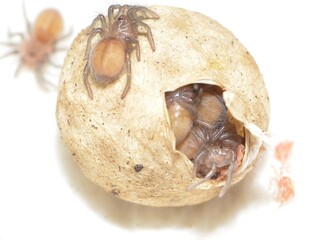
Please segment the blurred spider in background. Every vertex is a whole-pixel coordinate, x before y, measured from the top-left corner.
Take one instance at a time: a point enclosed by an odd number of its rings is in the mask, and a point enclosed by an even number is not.
[[[9,42],[1,42],[1,44],[11,47],[12,50],[0,57],[0,59],[6,57],[13,55],[19,56],[19,63],[15,73],[15,77],[19,73],[22,67],[26,67],[34,71],[36,78],[42,87],[47,88],[48,83],[52,86],[54,85],[44,79],[43,68],[46,64],[50,64],[56,67],[60,67],[51,61],[50,57],[53,53],[62,49],[56,48],[57,42],[66,38],[71,34],[71,32],[62,37],[63,25],[63,19],[58,9],[50,8],[45,9],[39,13],[33,25],[30,24],[26,14],[25,6],[23,6],[23,13],[26,23],[27,33],[14,33],[8,32]],[[15,42],[12,38],[19,38],[19,41]]]

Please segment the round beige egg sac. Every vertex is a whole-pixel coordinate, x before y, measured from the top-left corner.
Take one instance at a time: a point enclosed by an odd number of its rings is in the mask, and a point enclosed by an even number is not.
[[[89,80],[94,98],[90,100],[84,82],[83,73],[86,62],[85,55],[88,37],[87,28],[79,33],[68,52],[63,68],[59,88],[56,115],[62,138],[77,163],[87,178],[118,197],[131,202],[154,206],[178,206],[198,204],[216,197],[224,185],[225,180],[209,180],[190,191],[187,187],[201,180],[192,176],[193,163],[182,153],[175,149],[175,138],[170,125],[165,99],[165,93],[191,83],[201,83],[217,85],[224,91],[223,96],[230,116],[232,116],[237,128],[245,137],[245,155],[241,165],[234,175],[232,185],[241,180],[252,168],[262,143],[260,136],[267,130],[269,119],[269,100],[260,71],[251,55],[231,32],[212,19],[199,13],[173,7],[155,6],[149,8],[159,15],[159,19],[142,20],[151,28],[156,49],[152,51],[148,39],[142,35],[138,36],[141,52],[141,58],[138,62],[134,50],[131,55],[132,71],[132,80],[131,87],[125,98],[121,100],[121,95],[126,83],[126,75],[125,70],[116,81],[104,85],[96,82],[90,75]]]

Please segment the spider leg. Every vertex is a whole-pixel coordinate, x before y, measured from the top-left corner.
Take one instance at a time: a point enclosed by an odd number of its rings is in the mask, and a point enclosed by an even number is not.
[[[236,157],[234,152],[231,149],[226,155],[224,160],[220,163],[219,162],[218,167],[223,167],[229,165],[227,171],[227,178],[223,187],[219,194],[219,197],[221,197],[225,194],[231,183],[234,170],[235,166]]]
[[[196,111],[196,106],[188,102],[183,101],[182,98],[177,100],[178,104],[189,111],[193,119],[193,121],[196,117],[197,112]]]
[[[57,86],[49,81],[48,81],[44,78],[43,73],[40,69],[37,69],[35,72],[36,79],[40,87],[46,91],[50,91],[50,88],[56,90]]]
[[[86,88],[90,99],[93,99],[93,95],[92,90],[89,83],[88,79],[89,71],[90,71],[89,64],[89,56],[91,49],[91,43],[94,37],[98,34],[100,34],[101,37],[105,32],[104,29],[100,28],[95,28],[90,31],[90,36],[88,37],[86,49],[85,56],[85,60],[87,60],[84,70],[83,74],[84,82]],[[100,14],[99,16],[101,16],[100,18],[105,20],[104,16]],[[97,22],[97,17],[94,21],[96,20]]]
[[[124,89],[121,96],[121,99],[124,99],[128,92],[131,85],[131,66],[130,53],[127,53],[126,58],[127,58],[126,71],[127,77],[127,81]]]
[[[134,20],[131,22],[133,22],[136,28],[137,29],[139,29],[138,28],[139,26],[145,29],[146,31],[146,33],[140,32],[138,32],[138,30],[137,31],[138,33],[143,34],[145,34],[147,37],[153,51],[155,51],[155,45],[151,30],[151,28],[146,24],[139,20]]]
[[[10,38],[10,39],[17,36],[18,37],[19,37],[22,42],[23,40],[24,42],[25,38],[24,34],[19,32],[17,33],[12,33],[10,29],[8,29],[7,32],[8,38]]]
[[[16,49],[13,50],[1,56],[0,55],[0,59],[13,55],[17,54],[20,52]]]
[[[108,15],[109,23],[111,23],[116,19],[122,14],[125,14],[125,10],[126,12],[129,6],[127,5],[120,6],[122,5],[118,4],[115,4],[117,5],[111,5],[108,9]],[[116,10],[117,12],[115,16],[115,14]]]
[[[18,65],[14,74],[15,79],[20,72],[22,68],[23,64],[24,63],[20,60],[19,64]]]
[[[205,144],[203,145],[199,148],[195,154],[194,159],[194,163],[192,164],[194,164],[192,173],[192,177],[195,178],[196,176],[197,170],[200,164],[206,157],[208,153],[207,148],[207,147]]]
[[[131,19],[138,19],[138,20],[147,18],[147,16],[144,10],[143,12],[142,9],[144,7],[133,7],[129,9],[127,14],[130,20]],[[139,13],[143,16],[138,16],[138,14]]]
[[[89,73],[90,69],[89,67],[88,60],[84,68],[84,72],[83,74],[85,87],[88,93],[90,99],[93,99],[93,95],[92,90],[89,83],[88,78]]]
[[[204,89],[200,88],[196,83],[197,88],[194,87],[192,90],[188,89],[183,89],[182,92],[180,96],[180,100],[186,103],[191,104],[195,106],[196,106],[201,102],[203,90]]]
[[[140,47],[139,42],[140,41],[136,40],[136,56],[138,61],[140,61]]]
[[[53,52],[59,52],[68,50],[68,48],[64,47],[54,47],[53,50]]]
[[[189,191],[193,190],[198,186],[203,183],[211,179],[211,177],[213,177],[215,175],[216,171],[216,164],[213,164],[212,168],[211,169],[204,178],[199,181],[188,186],[187,190]]]
[[[130,41],[134,44],[135,44],[136,53],[136,57],[139,62],[140,60],[140,48],[139,41],[136,39],[132,39],[134,38],[130,39]]]
[[[72,35],[73,31],[73,30],[72,26],[67,33],[62,35],[62,36],[57,39],[56,42],[59,42],[64,40],[68,38]]]
[[[131,6],[126,4],[122,6],[119,11],[117,17],[121,15],[127,15],[128,10],[133,7]]]
[[[185,88],[178,92],[174,91],[170,94],[168,96],[166,99],[168,104],[173,101],[176,102],[184,108],[188,110],[191,114],[193,118],[194,121],[197,115],[197,111],[196,108],[200,101],[201,101],[202,89],[197,86],[197,88],[195,87],[191,89],[189,88]]]
[[[53,59],[48,58],[47,61],[48,64],[56,68],[62,68],[62,65],[54,63],[52,60]]]
[[[117,4],[115,5],[111,5],[108,9],[108,17],[109,23],[112,23],[114,19],[114,14],[115,10],[119,10],[121,6],[122,5]]]
[[[90,32],[93,30],[94,30],[95,26],[98,23],[96,22],[100,22],[101,26],[100,28],[105,29],[107,28],[106,19],[104,15],[102,14],[97,14],[99,15],[95,18],[93,20],[89,28]]]
[[[128,10],[128,15],[131,20],[136,19],[140,20],[147,19],[158,19],[159,17],[156,13],[145,7],[132,7],[132,8]]]
[[[30,36],[31,34],[31,25],[29,20],[28,19],[26,11],[25,3],[23,0],[23,16],[25,20],[27,31]]]
[[[21,44],[17,43],[5,42],[0,42],[0,45],[5,45],[6,46],[19,48],[17,47]]]
[[[230,186],[230,182],[231,184],[234,169],[234,165],[232,162],[229,166],[228,170],[227,171],[227,179],[224,185],[219,194],[219,197],[222,197],[226,192]]]
[[[225,126],[223,126],[218,129],[216,129],[209,134],[209,138],[211,142],[214,142],[221,137],[221,136],[224,132],[225,128]]]
[[[89,59],[88,58],[91,48],[91,43],[94,37],[98,34],[102,37],[105,33],[104,29],[100,28],[95,28],[90,31],[90,36],[88,37],[86,49],[85,55],[85,59]]]
[[[199,125],[195,123],[194,123],[193,128],[193,130],[195,134],[197,137],[198,138],[204,142],[204,143],[209,141],[208,134],[207,135],[207,130],[202,128],[203,127]]]

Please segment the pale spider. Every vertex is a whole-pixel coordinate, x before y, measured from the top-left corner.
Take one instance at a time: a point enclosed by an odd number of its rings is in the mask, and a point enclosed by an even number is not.
[[[58,10],[51,8],[45,9],[39,13],[32,27],[26,15],[25,7],[23,4],[23,14],[26,22],[27,36],[22,33],[8,33],[10,39],[14,37],[19,37],[21,41],[17,43],[11,42],[0,43],[12,47],[12,50],[6,54],[0,57],[3,58],[12,55],[19,55],[20,61],[15,73],[15,77],[23,66],[25,66],[35,72],[36,78],[42,87],[46,87],[43,83],[54,85],[49,82],[45,81],[43,75],[43,66],[47,63],[57,67],[57,65],[51,62],[50,55],[59,49],[55,48],[58,41],[68,37],[68,35],[61,37],[63,26],[63,20],[61,15]]]
[[[219,194],[219,198],[223,196],[230,185],[234,173],[240,165],[244,155],[244,139],[236,133],[235,126],[229,122],[222,126],[211,131],[210,129],[197,125],[194,126],[193,130],[202,145],[196,151],[192,159],[194,164],[193,171],[193,177],[199,177],[203,178],[198,182],[190,185],[188,189],[191,190],[195,188],[202,183],[211,179],[223,179],[227,177],[225,184]]]
[[[168,107],[173,104],[177,103],[186,109],[190,111],[194,118],[196,117],[197,107],[201,101],[202,94],[203,90],[201,86],[198,84],[193,84],[181,87],[174,91],[166,93],[165,100],[166,98],[166,103]]]
[[[245,147],[244,144],[244,138],[237,134],[235,125],[229,122],[226,105],[222,97],[222,91],[219,87],[203,84],[192,84],[177,89],[166,94],[166,101],[171,127],[174,133],[176,141],[176,149],[185,154],[188,159],[192,161],[194,165],[192,176],[202,178],[201,180],[189,186],[188,189],[192,190],[202,183],[211,179],[225,180],[224,186],[220,192],[219,197],[223,196],[230,185],[232,180],[233,174],[241,164],[244,154]]]
[[[196,118],[197,114],[197,108],[201,100],[202,88],[197,84],[193,84],[186,86],[182,87],[174,91],[166,93],[165,100],[166,98],[166,103],[170,120],[171,127],[174,133],[176,140],[176,144],[178,144],[186,138],[190,131]]]
[[[204,91],[201,98],[201,101],[197,109],[197,117],[196,121],[198,124],[210,129],[218,128],[224,125],[227,121],[227,109],[224,101],[221,95],[213,91]]]
[[[137,40],[138,35],[146,35],[153,51],[155,51],[155,46],[150,26],[141,21],[147,19],[157,19],[160,17],[154,12],[145,7],[140,6],[118,5],[111,5],[108,10],[108,24],[105,16],[100,14],[95,18],[89,28],[87,44],[85,56],[86,63],[83,74],[85,86],[89,96],[93,100],[93,95],[88,78],[90,72],[93,79],[97,82],[103,84],[107,84],[116,80],[125,69],[127,75],[126,84],[121,96],[122,100],[127,94],[131,84],[131,62],[130,57],[131,53],[135,48],[137,61],[140,61],[140,47],[138,39]],[[97,34],[101,38],[93,48],[92,46],[92,40]],[[95,27],[98,22],[100,23],[100,27]]]

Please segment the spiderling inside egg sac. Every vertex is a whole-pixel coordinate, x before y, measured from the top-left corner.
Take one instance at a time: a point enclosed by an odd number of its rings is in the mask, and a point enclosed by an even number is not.
[[[188,186],[188,190],[193,190],[198,186],[203,183],[210,180],[225,181],[224,185],[220,191],[219,196],[223,196],[230,185],[232,181],[233,175],[241,164],[244,156],[245,146],[244,133],[236,129],[235,121],[228,112],[222,94],[222,89],[217,86],[205,84],[192,84],[178,88],[175,91],[167,92],[165,96],[170,124],[172,130],[176,139],[175,146],[177,151],[182,152],[193,164],[192,178],[202,178]]]
[[[125,51],[127,58],[121,59],[119,70],[123,69],[113,81],[100,83],[93,73],[103,68],[104,60],[95,66],[89,60],[91,51],[103,38],[99,33],[100,21],[88,26],[78,34],[69,50],[61,75],[56,116],[61,135],[74,160],[86,177],[106,191],[121,199],[143,205],[161,207],[172,207],[196,205],[223,195],[226,190],[238,183],[253,169],[262,151],[262,142],[268,129],[270,112],[268,94],[261,72],[249,51],[242,45],[236,36],[213,19],[200,13],[179,8],[163,6],[149,6],[148,9],[157,15],[143,14],[145,8],[140,8],[131,14],[123,8],[124,16],[131,16],[132,27],[138,20],[142,21],[133,41],[126,42],[132,51]],[[144,23],[150,28],[156,49],[152,47],[150,39],[144,36],[147,32]],[[91,29],[98,32],[92,43],[88,44]],[[121,22],[122,17],[116,18],[118,12],[114,11],[110,19],[115,22]],[[104,16],[107,23],[105,33],[108,28],[109,16]],[[140,60],[136,55],[139,43]],[[94,99],[89,93],[89,86],[94,94]],[[130,86],[128,93],[124,92],[125,86]],[[131,70],[126,68],[130,62]]]

